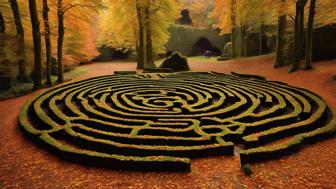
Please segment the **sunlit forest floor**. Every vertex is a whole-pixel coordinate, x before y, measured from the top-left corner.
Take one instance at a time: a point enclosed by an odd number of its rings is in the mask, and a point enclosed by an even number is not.
[[[192,160],[192,171],[188,173],[148,173],[117,171],[85,167],[60,160],[55,156],[40,148],[24,137],[17,124],[17,117],[24,102],[44,90],[17,98],[0,101],[0,118],[1,122],[0,143],[0,188],[132,188],[231,188],[326,188],[334,188],[336,181],[336,138],[330,139],[305,148],[298,153],[281,159],[252,165],[253,174],[251,178],[245,177],[240,170],[239,157],[218,157]],[[273,69],[274,57],[268,56],[253,58],[222,62],[215,62],[215,60],[205,60],[201,58],[190,58],[190,66],[193,71],[213,71],[227,73],[234,72],[266,76],[268,80],[276,80],[285,82],[291,85],[308,89],[320,95],[331,107],[336,108],[336,81],[332,80],[336,72],[336,61],[326,61],[315,64],[315,69],[310,71],[300,71],[293,74],[288,74],[288,68]],[[114,62],[112,63],[94,63],[86,65],[80,68],[86,70],[86,74],[78,75],[69,82],[92,77],[111,74],[115,71],[135,70],[136,64],[131,62]]]

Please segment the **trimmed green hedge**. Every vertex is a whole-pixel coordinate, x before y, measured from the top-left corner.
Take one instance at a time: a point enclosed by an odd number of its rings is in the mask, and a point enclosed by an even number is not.
[[[280,82],[267,81],[264,77],[234,73],[230,75],[212,72],[184,72],[172,74],[119,74],[94,78],[61,86],[46,92],[29,101],[23,108],[19,118],[21,128],[34,140],[52,152],[67,160],[87,165],[118,169],[148,171],[190,171],[190,158],[194,158],[227,155],[234,155],[234,144],[243,144],[245,148],[240,152],[242,165],[275,158],[292,153],[306,142],[312,142],[333,136],[336,126],[336,120],[332,111],[319,96],[306,90],[290,86]]]

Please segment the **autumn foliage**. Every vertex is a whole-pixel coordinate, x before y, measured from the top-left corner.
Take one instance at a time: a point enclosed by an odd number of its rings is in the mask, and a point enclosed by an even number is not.
[[[277,33],[272,33],[278,37],[277,60],[275,67],[283,66],[283,54],[288,55],[292,51],[296,52],[292,58],[292,67],[291,71],[296,71],[299,67],[301,60],[303,49],[307,49],[305,56],[305,68],[307,69],[311,68],[312,45],[312,31],[314,28],[336,23],[336,14],[335,1],[331,0],[301,0],[297,1],[293,0],[256,0],[252,1],[244,0],[215,0],[211,16],[215,21],[213,26],[222,30],[223,34],[228,33],[232,34],[233,51],[232,54],[236,54],[235,50],[237,29],[249,30],[247,32],[260,32],[260,34],[265,33],[262,29],[264,25],[278,26],[279,29]],[[295,38],[291,41],[294,43],[295,49],[290,49],[288,44],[292,38]],[[306,46],[303,46],[304,40],[307,41]],[[286,35],[289,33],[296,33],[293,35]],[[241,41],[247,36],[243,35]],[[245,33],[246,31],[241,32]]]
[[[64,57],[72,57],[80,62],[87,62],[98,55],[97,47],[110,47],[117,50],[130,52],[137,56],[138,68],[148,68],[157,67],[154,63],[156,55],[165,53],[170,34],[169,29],[179,19],[181,9],[188,9],[193,23],[192,27],[201,28],[213,27],[221,30],[223,34],[231,34],[232,46],[232,58],[243,55],[247,36],[251,33],[260,33],[260,45],[263,35],[277,37],[277,58],[274,67],[285,66],[285,57],[290,58],[291,72],[299,69],[304,55],[305,57],[305,69],[312,68],[313,29],[322,26],[328,25],[336,22],[336,8],[335,1],[331,0],[248,0],[120,0],[58,0],[54,1],[48,0],[0,0],[0,33],[17,37],[16,56],[19,73],[17,79],[23,82],[29,81],[29,76],[32,71],[26,68],[34,67],[33,74],[36,88],[41,88],[40,80],[47,74],[47,84],[51,85],[50,69],[53,58],[57,61],[58,82],[63,82]],[[278,28],[268,30],[264,27],[269,28]],[[32,58],[33,50],[35,59]],[[242,52],[238,52],[240,46]]]

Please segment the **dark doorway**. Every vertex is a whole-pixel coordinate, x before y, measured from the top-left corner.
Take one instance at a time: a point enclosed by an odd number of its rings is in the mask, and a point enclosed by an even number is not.
[[[206,38],[200,38],[194,45],[192,50],[190,54],[192,56],[197,56],[204,55],[205,51],[209,50],[213,56],[220,56],[222,53],[222,51],[216,47]]]

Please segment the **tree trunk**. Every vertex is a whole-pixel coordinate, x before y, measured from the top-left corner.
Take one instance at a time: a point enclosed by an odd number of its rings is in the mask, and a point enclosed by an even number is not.
[[[18,40],[17,52],[18,57],[19,73],[17,77],[18,81],[21,82],[25,82],[29,81],[28,77],[26,73],[25,58],[25,41],[24,30],[21,19],[20,12],[18,4],[16,0],[9,0],[9,4],[10,4],[12,10],[15,23]]]
[[[309,15],[308,22],[306,38],[306,46],[305,63],[305,69],[312,69],[312,56],[313,38],[313,30],[315,14],[316,0],[311,0],[310,5]]]
[[[306,0],[301,0],[300,7],[300,27],[299,48],[298,53],[299,53],[297,57],[298,58],[297,61],[299,65],[300,63],[302,58],[303,46],[305,36],[304,33],[304,24],[305,20],[304,18],[305,10],[305,6],[304,1]]]
[[[245,40],[246,34],[246,27],[244,23],[242,21],[241,23],[241,55],[242,57],[246,56],[246,38]]]
[[[285,44],[286,26],[286,15],[282,15],[279,17],[278,24],[278,33],[277,42],[276,57],[276,61],[274,67],[279,67],[284,66],[284,52]]]
[[[141,69],[144,67],[141,68],[142,57],[140,57],[141,52],[140,51],[140,45],[138,41],[136,44],[137,61],[137,69]]]
[[[263,24],[261,24],[260,27],[260,34],[259,32],[260,36],[259,34],[260,39],[259,44],[260,42],[259,47],[259,55],[262,55],[263,53]]]
[[[300,53],[299,51],[303,49],[300,49],[300,9],[300,0],[297,0],[296,4],[296,8],[295,25],[295,35],[294,39],[295,39],[294,43],[294,47],[295,51],[293,61],[292,59],[292,64],[290,72],[294,72],[298,70],[299,68],[300,58],[297,57],[301,54]]]
[[[136,0],[136,6],[138,19],[139,29],[139,39],[138,56],[137,54],[138,58],[137,69],[143,69],[144,66],[146,61],[145,43],[144,31],[143,14],[143,8],[142,8],[140,3],[139,0]]]
[[[64,30],[64,18],[63,5],[62,0],[58,0],[58,32],[57,49],[57,53],[58,71],[58,83],[62,83],[64,82],[63,69],[62,56],[63,58],[63,48]]]
[[[232,43],[232,58],[236,58],[237,57],[236,48],[236,0],[231,0],[231,15],[232,31],[231,39]]]
[[[4,17],[3,16],[1,12],[0,13],[0,33],[5,33],[6,28],[5,23]]]
[[[37,9],[35,0],[29,0],[29,6],[31,22],[33,31],[32,30],[33,35],[34,51],[34,69],[33,73],[34,87],[35,90],[42,88],[42,72],[41,53],[41,41],[40,30],[40,26]]]
[[[45,32],[45,36],[46,54],[46,73],[47,85],[52,85],[51,74],[51,48],[50,33],[50,29],[48,13],[49,11],[48,5],[48,1],[47,0],[43,0],[43,16]]]
[[[300,68],[300,64],[302,56],[303,47],[304,37],[304,19],[305,5],[307,4],[308,0],[297,0],[296,5],[296,9],[295,28],[295,56],[293,64],[291,69],[290,72],[294,72],[298,70]]]
[[[150,0],[145,9],[145,15],[146,27],[145,25],[146,31],[146,57],[147,59],[145,67],[151,68],[155,68],[156,67],[154,62],[153,51],[152,34],[151,19],[150,4]]]

